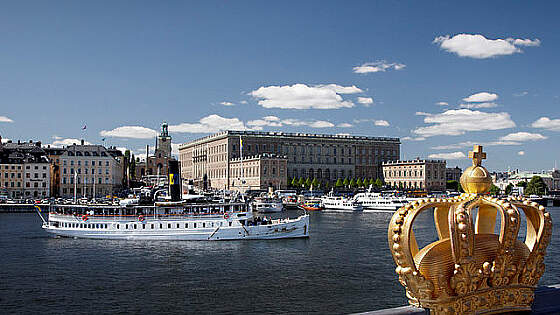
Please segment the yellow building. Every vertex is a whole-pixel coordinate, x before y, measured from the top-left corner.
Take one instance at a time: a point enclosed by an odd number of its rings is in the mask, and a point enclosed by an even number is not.
[[[434,190],[439,191],[445,190],[446,184],[446,161],[442,160],[425,160],[415,159],[417,160],[401,161],[390,161],[382,163],[385,184],[392,187],[410,190],[425,190],[430,191]]]

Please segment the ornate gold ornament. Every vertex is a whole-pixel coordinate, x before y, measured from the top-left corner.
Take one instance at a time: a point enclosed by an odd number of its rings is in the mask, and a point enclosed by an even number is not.
[[[482,146],[475,145],[469,156],[473,161],[473,165],[465,170],[460,180],[465,193],[455,198],[426,198],[412,202],[396,211],[389,224],[388,241],[395,262],[399,281],[405,288],[409,303],[418,307],[430,308],[432,314],[492,314],[530,310],[534,297],[534,290],[545,269],[544,258],[551,237],[552,221],[544,207],[522,197],[495,198],[487,195],[492,183],[489,173],[481,164],[486,155],[482,150]],[[433,209],[434,220],[439,240],[419,249],[412,229],[414,220],[420,212]],[[521,217],[521,213],[525,214],[527,230],[524,242],[518,239]],[[498,212],[500,216],[499,234],[494,233]]]

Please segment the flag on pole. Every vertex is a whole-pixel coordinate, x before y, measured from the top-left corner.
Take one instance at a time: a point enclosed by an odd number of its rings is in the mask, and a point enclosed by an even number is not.
[[[87,126],[84,124],[82,128],[82,130],[86,130]]]

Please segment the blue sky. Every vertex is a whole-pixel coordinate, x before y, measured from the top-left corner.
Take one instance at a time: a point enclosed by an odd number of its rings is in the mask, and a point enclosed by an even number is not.
[[[153,144],[153,134],[163,120],[169,123],[174,143],[181,143],[226,128],[278,131],[401,137],[401,158],[428,157],[448,158],[448,165],[465,167],[470,163],[464,156],[472,147],[472,142],[483,144],[490,157],[486,164],[491,169],[521,168],[534,170],[551,169],[556,159],[560,166],[560,95],[557,57],[560,53],[560,23],[555,15],[560,5],[554,2],[472,1],[467,2],[281,1],[236,1],[164,2],[118,1],[64,2],[17,1],[3,3],[0,16],[0,135],[5,139],[40,140],[44,143],[63,144],[82,138],[91,143],[104,143],[141,152],[147,143]]]

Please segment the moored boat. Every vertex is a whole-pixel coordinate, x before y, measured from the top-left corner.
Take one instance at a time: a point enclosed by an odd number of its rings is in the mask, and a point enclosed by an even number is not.
[[[363,209],[362,205],[352,199],[346,198],[342,196],[337,196],[331,191],[329,194],[321,198],[321,205],[324,209],[324,211],[362,211]]]
[[[43,229],[48,232],[59,236],[98,239],[153,240],[225,240],[299,238],[309,236],[309,215],[303,215],[293,219],[263,220],[255,218],[244,203],[194,204],[185,204],[179,202],[157,204],[153,206],[134,206],[124,207],[104,205],[95,206],[69,205],[55,205],[49,206],[48,220],[43,220]]]
[[[304,201],[299,204],[299,208],[300,208],[306,211],[319,211],[323,210],[323,208],[321,204],[321,200],[319,199],[314,198],[312,199],[308,199]]]

